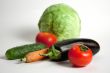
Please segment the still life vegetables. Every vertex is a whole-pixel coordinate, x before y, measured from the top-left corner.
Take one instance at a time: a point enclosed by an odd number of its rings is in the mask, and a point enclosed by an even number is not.
[[[80,34],[81,28],[81,21],[78,14],[74,9],[69,6],[65,4],[63,4],[59,3],[61,4],[56,4],[51,6],[46,9],[40,19],[38,24],[39,30],[39,31],[35,38],[35,43],[31,44],[28,44],[15,47],[11,48],[6,51],[5,55],[8,60],[12,60],[19,59],[25,62],[25,63],[29,63],[39,61],[44,59],[48,59],[52,61],[62,62],[63,61],[69,60],[72,65],[79,66],[84,66],[88,65],[91,61],[94,55],[98,53],[100,49],[100,45],[95,40],[84,38],[78,38]]]
[[[68,54],[69,50],[73,44],[77,43],[78,44],[82,44],[90,48],[92,52],[92,54],[93,56],[97,54],[99,52],[100,48],[99,43],[98,45],[98,41],[97,43],[96,41],[92,39],[82,38],[78,38],[74,39],[71,39],[65,40],[58,42],[54,45],[54,47],[57,51],[61,51],[56,54],[60,54],[56,56],[59,58],[55,59],[53,59],[51,60],[58,61],[64,61],[68,60]],[[53,49],[55,55],[55,53],[56,53]],[[48,56],[49,56],[49,55],[48,54]],[[53,54],[53,56],[54,56],[54,55]]]

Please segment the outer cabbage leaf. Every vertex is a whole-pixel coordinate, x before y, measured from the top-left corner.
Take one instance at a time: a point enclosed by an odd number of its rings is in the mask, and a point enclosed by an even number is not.
[[[48,32],[52,33],[56,35],[59,41],[72,38],[76,38],[80,35],[81,23],[80,19],[76,11],[70,7],[64,4],[57,4],[53,5],[47,8],[44,12],[41,18],[40,19],[38,26],[39,26],[40,31],[44,32]]]

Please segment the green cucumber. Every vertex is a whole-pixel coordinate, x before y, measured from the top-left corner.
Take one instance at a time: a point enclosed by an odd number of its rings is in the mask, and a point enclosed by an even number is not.
[[[34,42],[34,44],[30,44],[19,46],[12,48],[8,49],[5,54],[6,58],[10,60],[19,59],[23,58],[27,53],[39,50],[46,48],[47,47],[43,44],[39,43],[35,44]]]

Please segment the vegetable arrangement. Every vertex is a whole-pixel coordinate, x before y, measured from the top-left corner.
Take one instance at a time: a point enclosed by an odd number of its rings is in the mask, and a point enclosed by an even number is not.
[[[36,43],[32,44],[30,44],[19,46],[12,48],[8,49],[5,54],[6,58],[9,60],[21,59],[19,60],[26,62],[24,63],[29,63],[41,60],[47,58],[51,60],[52,61],[62,62],[63,61],[69,60],[70,63],[75,66],[82,67],[87,65],[91,62],[94,55],[97,54],[100,49],[100,47],[98,43],[95,40],[83,38],[75,38],[79,36],[80,32],[80,19],[76,11],[74,10],[70,7],[64,4],[56,4],[51,6],[44,11],[44,13],[41,18],[38,25],[40,30],[41,31],[37,34],[35,39]]]
[[[99,53],[97,52],[101,49],[100,48],[99,44],[95,41],[91,39],[78,38],[76,39],[70,39],[58,42],[54,45],[55,49],[59,50],[61,52],[59,53],[61,54],[57,55],[61,57],[58,59],[54,59],[54,61],[63,61],[68,60],[68,54],[67,56],[69,49],[70,51],[71,46],[75,43],[82,44],[90,48],[92,52],[92,55],[95,55],[97,53]]]
[[[82,38],[72,39],[65,40],[58,42],[57,41],[57,37],[53,34],[46,32],[40,32],[36,37],[36,43],[32,44],[25,45],[12,48],[8,50],[7,49],[5,56],[6,54],[7,59],[12,60],[16,59],[20,59],[25,62],[28,63],[38,61],[46,58],[47,56],[50,60],[59,62],[68,60],[69,59],[72,64],[76,66],[84,66],[90,63],[92,59],[92,56],[96,54],[100,49],[100,48],[99,44],[95,41],[91,39],[86,39]]]

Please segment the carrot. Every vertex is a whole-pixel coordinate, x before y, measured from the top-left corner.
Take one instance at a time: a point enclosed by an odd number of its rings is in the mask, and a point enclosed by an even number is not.
[[[46,54],[48,50],[48,48],[46,48],[41,50],[40,50],[28,53],[29,54],[26,54],[25,58],[25,62],[28,63],[37,61],[41,60],[45,58],[46,57],[41,55],[44,54]]]

